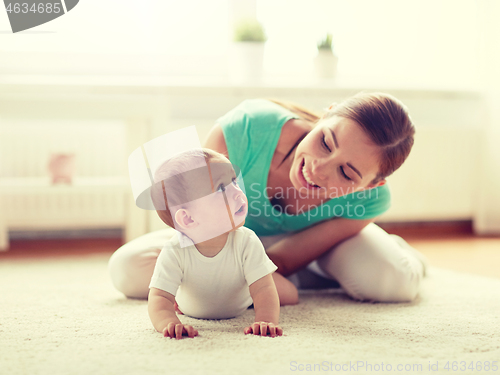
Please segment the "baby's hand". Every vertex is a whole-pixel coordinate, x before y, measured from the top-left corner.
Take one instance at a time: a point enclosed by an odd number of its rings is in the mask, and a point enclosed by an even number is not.
[[[198,331],[191,326],[192,325],[187,325],[180,323],[175,324],[174,322],[170,322],[163,330],[163,336],[166,337],[180,339],[184,336],[187,336],[193,338],[198,335]]]
[[[247,334],[253,333],[255,335],[267,336],[268,335],[272,337],[282,336],[283,332],[281,327],[269,322],[256,322],[249,326],[244,329],[244,333]]]

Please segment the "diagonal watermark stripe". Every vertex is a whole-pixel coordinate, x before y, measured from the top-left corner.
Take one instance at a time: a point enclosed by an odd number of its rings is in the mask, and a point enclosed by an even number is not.
[[[62,16],[76,6],[79,0],[4,0],[5,7],[13,33],[18,32],[32,28],[51,21]]]

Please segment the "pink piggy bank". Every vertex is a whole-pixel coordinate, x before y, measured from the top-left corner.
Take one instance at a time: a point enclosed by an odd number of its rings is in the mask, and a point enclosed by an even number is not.
[[[75,170],[75,154],[51,154],[49,163],[49,167],[48,167],[53,184],[60,183],[66,183],[71,184],[74,176]]]

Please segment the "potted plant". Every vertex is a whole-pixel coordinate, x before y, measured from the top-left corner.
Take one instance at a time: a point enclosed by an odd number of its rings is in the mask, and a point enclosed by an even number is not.
[[[234,32],[234,40],[232,45],[230,67],[231,77],[234,82],[241,83],[257,82],[261,80],[262,76],[263,68],[264,46],[267,39],[262,25],[256,19],[245,19],[237,23]]]
[[[332,46],[332,34],[328,33],[325,37],[317,43],[318,53],[314,60],[314,66],[316,77],[321,80],[327,79],[331,79],[335,78],[337,70],[338,57],[333,53]]]

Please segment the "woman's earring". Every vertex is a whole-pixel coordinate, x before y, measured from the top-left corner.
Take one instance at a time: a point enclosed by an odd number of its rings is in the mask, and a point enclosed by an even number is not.
[[[337,106],[337,103],[333,103],[327,108],[325,108],[323,109],[324,113],[322,117],[324,119],[331,117],[332,115],[331,113],[333,109]]]

